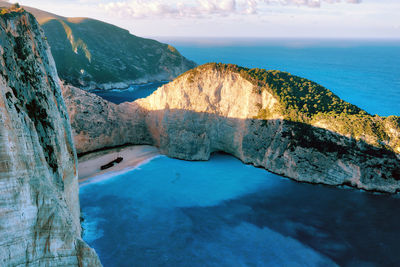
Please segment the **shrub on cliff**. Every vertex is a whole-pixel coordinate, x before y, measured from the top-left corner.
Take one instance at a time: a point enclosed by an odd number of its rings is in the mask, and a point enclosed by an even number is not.
[[[0,15],[12,14],[13,12],[20,13],[24,12],[24,9],[17,3],[14,4],[8,8],[1,8]]]
[[[400,129],[400,117],[392,116],[386,118],[378,116],[372,116],[358,107],[343,100],[326,88],[310,80],[293,75],[289,73],[275,70],[267,70],[256,68],[251,69],[231,64],[209,63],[198,67],[185,73],[189,82],[194,82],[199,74],[204,71],[210,69],[217,70],[223,72],[234,72],[240,74],[240,76],[254,84],[258,93],[266,90],[274,96],[280,103],[271,109],[263,109],[260,104],[257,119],[266,120],[272,118],[274,114],[278,114],[288,121],[299,122],[326,128],[330,130],[359,140],[363,140],[378,147],[385,147],[389,149],[400,147],[400,137],[389,136],[387,128]]]

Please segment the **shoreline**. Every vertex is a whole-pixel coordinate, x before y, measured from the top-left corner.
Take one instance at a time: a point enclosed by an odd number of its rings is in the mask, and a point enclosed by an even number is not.
[[[120,82],[112,83],[96,84],[92,86],[80,87],[78,87],[85,91],[92,92],[97,90],[100,91],[111,91],[115,89],[123,91],[128,89],[133,86],[142,86],[151,85],[157,83],[161,83],[166,84],[172,81],[173,80],[151,80],[153,81],[138,82],[132,81]]]
[[[162,155],[157,148],[149,145],[133,145],[133,146],[114,148],[95,152],[84,155],[78,159],[78,181],[80,186],[94,182],[99,180],[97,179],[91,181],[93,178],[106,175],[107,177],[116,175],[134,169],[140,165],[145,163],[156,157]],[[114,160],[119,156],[123,157],[123,161],[121,163],[117,164],[110,168],[103,170],[100,169],[100,167]]]
[[[90,152],[79,157],[78,160],[78,182],[80,187],[86,185],[108,179],[112,177],[135,169],[141,165],[145,164],[157,157],[164,156],[157,147],[146,145],[123,145],[123,146],[111,148]],[[377,190],[369,190],[352,186],[345,184],[326,184],[319,182],[315,182],[295,179],[272,171],[261,166],[257,166],[250,163],[245,163],[239,157],[238,159],[245,165],[246,165],[265,170],[265,171],[276,175],[283,179],[287,179],[297,183],[311,184],[311,185],[331,187],[346,190],[357,190],[368,193],[382,195],[400,196],[400,192],[391,193],[389,192]],[[119,156],[123,156],[123,161],[110,168],[103,170],[100,169],[100,167],[116,159]],[[236,157],[228,153],[222,152],[216,152],[219,153],[227,154],[235,158]],[[184,160],[188,162],[192,160]]]

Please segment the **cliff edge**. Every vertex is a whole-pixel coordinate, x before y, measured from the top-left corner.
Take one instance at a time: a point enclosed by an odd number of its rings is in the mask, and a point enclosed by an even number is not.
[[[10,9],[2,9],[0,17],[0,178],[0,266],[101,266],[97,254],[81,239],[80,214],[77,175],[77,160],[67,112],[61,93],[59,82],[54,62],[44,35],[34,17],[20,8],[16,7]]]
[[[278,174],[300,181],[333,185],[347,185],[367,190],[395,193],[400,189],[400,118],[394,116],[386,117],[372,116],[359,108],[342,100],[327,89],[309,80],[283,72],[244,68],[234,65],[209,63],[198,67],[183,74],[172,82],[161,87],[147,98],[120,105],[111,104],[89,93],[82,94],[78,88],[64,87],[65,100],[70,111],[71,121],[78,153],[82,153],[111,146],[126,144],[152,144],[157,146],[168,156],[189,160],[207,160],[213,152],[222,151],[233,155],[246,163],[261,167]]]

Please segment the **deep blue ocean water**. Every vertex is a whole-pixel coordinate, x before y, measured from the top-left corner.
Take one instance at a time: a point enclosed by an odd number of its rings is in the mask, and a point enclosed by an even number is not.
[[[174,45],[183,55],[199,64],[210,62],[232,63],[251,68],[260,68],[282,70],[314,81],[326,87],[343,99],[364,109],[369,113],[383,116],[394,115],[400,115],[400,40],[383,40],[379,41],[367,40],[305,40],[231,39],[164,39],[160,40]],[[130,91],[122,92],[98,93],[108,100],[118,103],[125,101],[132,101],[138,98],[145,97],[152,93],[160,84],[143,85],[139,88],[132,87]]]
[[[319,40],[279,40],[257,39],[250,40],[238,39],[213,39],[209,40],[201,39],[187,40],[183,39],[177,40],[172,39],[167,41],[176,47],[183,55],[199,64],[210,62],[232,63],[251,68],[260,68],[286,71],[292,74],[313,80],[329,89],[343,99],[362,108],[370,113],[384,116],[393,115],[400,115],[400,40]]]
[[[81,187],[80,198],[84,219],[84,239],[97,251],[104,266],[317,266],[398,266],[400,262],[400,216],[399,212],[400,198],[386,195],[378,195],[355,190],[299,183],[278,176],[261,169],[246,165],[229,155],[216,154],[207,162],[190,162],[171,159],[164,156],[156,158],[137,169],[115,177]]]
[[[344,266],[400,266],[400,233],[399,196],[379,195],[356,190],[298,183],[272,174],[264,170],[245,165],[229,155],[216,154],[207,162],[189,162],[159,157],[133,171],[81,187],[80,196],[85,228],[84,239],[97,251],[104,266],[331,266],[337,264]],[[259,40],[168,40],[185,56],[199,63],[214,62],[235,63],[243,66],[283,70],[318,82],[348,101],[361,107],[372,114],[387,115],[400,115],[400,41],[308,41],[281,40],[277,41]],[[160,85],[151,83],[122,92],[117,90],[105,93],[101,96],[117,103],[133,100],[150,94]]]
[[[155,90],[167,82],[167,81],[163,82],[155,82],[146,84],[134,85],[129,86],[129,88],[125,89],[114,89],[105,91],[103,90],[96,90],[90,91],[106,100],[118,104],[125,102],[131,102],[137,99],[146,97],[153,93]]]

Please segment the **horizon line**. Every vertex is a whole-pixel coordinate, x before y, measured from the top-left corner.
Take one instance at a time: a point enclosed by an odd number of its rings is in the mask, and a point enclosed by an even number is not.
[[[282,36],[284,37],[274,36],[265,37],[255,36],[183,36],[163,35],[143,35],[142,38],[168,38],[191,39],[256,39],[265,40],[263,39],[280,40],[284,39],[291,40],[387,40],[400,41],[400,37],[314,37],[308,36],[300,37]]]

